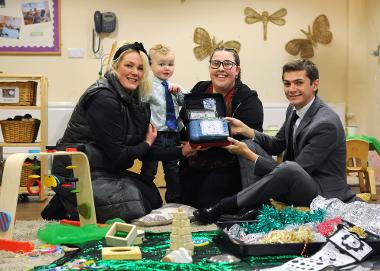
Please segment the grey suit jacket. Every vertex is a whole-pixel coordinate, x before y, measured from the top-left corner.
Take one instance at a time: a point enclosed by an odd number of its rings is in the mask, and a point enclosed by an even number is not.
[[[295,133],[295,144],[294,148],[295,160],[315,181],[319,187],[319,194],[327,198],[338,198],[342,200],[351,199],[354,195],[347,185],[346,176],[346,150],[345,133],[341,121],[336,113],[317,96],[301,121]],[[255,130],[255,139],[262,148],[271,155],[277,155],[285,151],[284,157],[287,157],[287,144],[289,135],[290,121],[293,108],[290,104],[286,113],[286,119],[276,136],[271,137]],[[272,160],[260,156],[255,165],[255,175],[263,176],[272,171],[277,165]]]

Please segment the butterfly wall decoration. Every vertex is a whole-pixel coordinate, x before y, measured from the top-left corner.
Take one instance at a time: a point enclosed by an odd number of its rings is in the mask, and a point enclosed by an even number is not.
[[[285,50],[290,54],[295,56],[300,53],[301,58],[312,58],[314,55],[314,47],[316,47],[318,43],[324,44],[328,44],[331,42],[333,34],[330,30],[330,25],[327,16],[322,14],[317,17],[314,21],[312,27],[312,32],[309,25],[308,28],[308,32],[301,29],[301,32],[306,35],[306,39],[294,39],[287,42],[285,46]]]
[[[215,37],[211,37],[209,33],[203,28],[201,27],[197,27],[194,32],[193,40],[198,46],[194,47],[193,50],[196,59],[200,60],[200,61],[205,59],[206,58],[211,55],[215,48],[223,47],[224,48],[229,48],[233,49],[238,52],[240,51],[241,46],[240,42],[234,40],[223,42],[223,40],[218,42],[217,43]]]
[[[262,21],[263,25],[263,29],[264,41],[267,40],[267,27],[269,22],[271,22],[275,24],[280,26],[285,25],[286,20],[281,17],[283,17],[287,14],[287,10],[284,8],[282,8],[270,15],[269,15],[268,11],[263,11],[261,15],[256,11],[250,7],[246,7],[244,11],[245,16],[245,22],[248,24],[253,24],[257,22]]]

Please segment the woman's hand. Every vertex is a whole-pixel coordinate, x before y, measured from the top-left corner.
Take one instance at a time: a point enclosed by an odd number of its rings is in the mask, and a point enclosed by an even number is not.
[[[228,137],[228,141],[232,143],[231,145],[226,146],[222,147],[226,149],[231,153],[237,155],[239,155],[247,159],[252,161],[256,161],[258,157],[258,155],[249,149],[247,145],[243,142],[236,140],[230,137]]]
[[[147,130],[145,142],[147,142],[149,145],[150,146],[153,144],[157,136],[157,129],[151,122],[148,127],[148,132]]]
[[[245,124],[241,121],[235,118],[227,117],[223,118],[230,124],[231,130],[232,135],[239,134],[244,136],[248,138],[254,138],[255,134],[254,130]]]

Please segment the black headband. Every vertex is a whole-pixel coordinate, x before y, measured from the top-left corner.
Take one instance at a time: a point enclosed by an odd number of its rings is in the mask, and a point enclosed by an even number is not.
[[[130,49],[137,51],[140,51],[144,53],[148,56],[147,52],[144,47],[142,43],[138,42],[136,42],[132,44],[126,44],[120,47],[116,52],[113,58],[113,60],[114,60],[118,59],[121,54],[127,50]]]

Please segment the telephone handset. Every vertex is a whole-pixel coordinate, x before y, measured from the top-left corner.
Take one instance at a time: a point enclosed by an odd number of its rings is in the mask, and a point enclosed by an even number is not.
[[[94,18],[95,30],[98,34],[99,33],[103,32],[110,33],[114,31],[115,31],[116,25],[116,17],[115,13],[111,12],[107,12],[101,13],[100,11],[96,11],[94,14]]]

